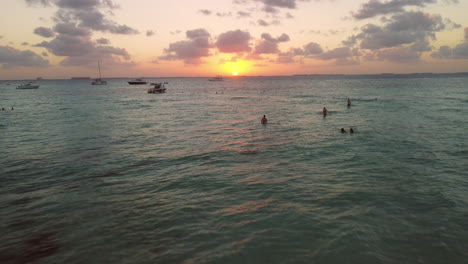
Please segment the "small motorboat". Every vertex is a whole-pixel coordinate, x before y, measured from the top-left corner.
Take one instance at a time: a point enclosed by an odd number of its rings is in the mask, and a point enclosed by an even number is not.
[[[136,80],[129,81],[128,84],[133,85],[140,85],[147,84],[147,82],[142,79],[134,79]]]
[[[16,87],[16,89],[37,89],[41,86],[36,84],[35,84],[31,82],[28,83],[24,84],[23,84]]]
[[[151,84],[155,86],[153,87],[149,89],[148,89],[147,93],[164,93],[166,92],[166,88],[164,84],[168,84],[166,83],[153,83]]]

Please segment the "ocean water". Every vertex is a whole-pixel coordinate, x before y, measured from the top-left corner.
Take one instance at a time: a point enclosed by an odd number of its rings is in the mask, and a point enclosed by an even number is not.
[[[107,86],[90,86],[89,81],[43,80],[38,90],[15,90],[16,82],[0,82],[0,115],[0,263],[361,263],[468,263],[468,78],[439,76],[430,78],[328,77],[293,76],[289,77],[244,77],[211,83],[205,78],[170,78],[166,94],[146,94],[147,86],[129,86],[124,79],[110,79]],[[266,127],[259,124],[263,114],[270,120]],[[351,127],[357,132],[343,134],[338,130]],[[326,106],[330,113],[324,118],[320,112]],[[352,107],[345,106],[348,96],[352,102]]]

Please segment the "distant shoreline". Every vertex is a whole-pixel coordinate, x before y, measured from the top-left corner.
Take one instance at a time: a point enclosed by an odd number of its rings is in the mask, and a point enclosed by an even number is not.
[[[353,79],[358,79],[362,78],[366,79],[371,78],[427,78],[450,77],[468,77],[468,72],[455,72],[453,73],[391,73],[369,74],[305,74],[283,75],[251,75],[229,76],[225,76],[225,78],[231,78],[235,79],[244,78],[260,78],[283,77],[310,77],[314,78]],[[53,79],[43,78],[39,79],[35,78],[27,79],[4,79],[0,80],[0,81],[4,82],[11,81],[28,81],[35,80],[39,81],[56,80],[86,81],[90,81],[91,77],[73,77],[66,79]],[[142,77],[148,79],[163,79],[186,78],[211,78],[211,76],[200,77],[200,76],[179,77],[175,76],[170,76],[166,77]],[[110,77],[105,79],[134,79],[134,77]]]

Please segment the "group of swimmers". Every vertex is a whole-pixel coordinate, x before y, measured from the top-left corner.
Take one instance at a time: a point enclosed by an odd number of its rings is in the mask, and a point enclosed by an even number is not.
[[[3,106],[1,109],[1,111],[5,111],[6,110]],[[11,110],[14,110],[14,107],[11,107]]]
[[[264,125],[268,123],[268,121],[266,117],[266,115],[265,114],[261,120],[261,124]],[[323,107],[322,113],[324,117],[326,117],[328,113],[328,109],[327,111],[326,107]],[[348,109],[351,105],[351,101],[349,97],[347,100],[347,103]],[[349,132],[352,134],[354,134],[354,132],[353,128],[350,128]],[[346,133],[346,130],[343,128],[341,128],[341,133]]]

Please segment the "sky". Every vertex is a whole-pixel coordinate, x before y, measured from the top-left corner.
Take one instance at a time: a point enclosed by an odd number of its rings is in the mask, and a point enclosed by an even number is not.
[[[2,0],[2,15],[0,19],[0,79],[65,78],[83,76],[98,77],[98,61],[104,78],[119,77],[192,77],[243,75],[247,76],[268,75],[317,74],[357,74],[445,72],[468,72],[468,1],[464,0]]]

